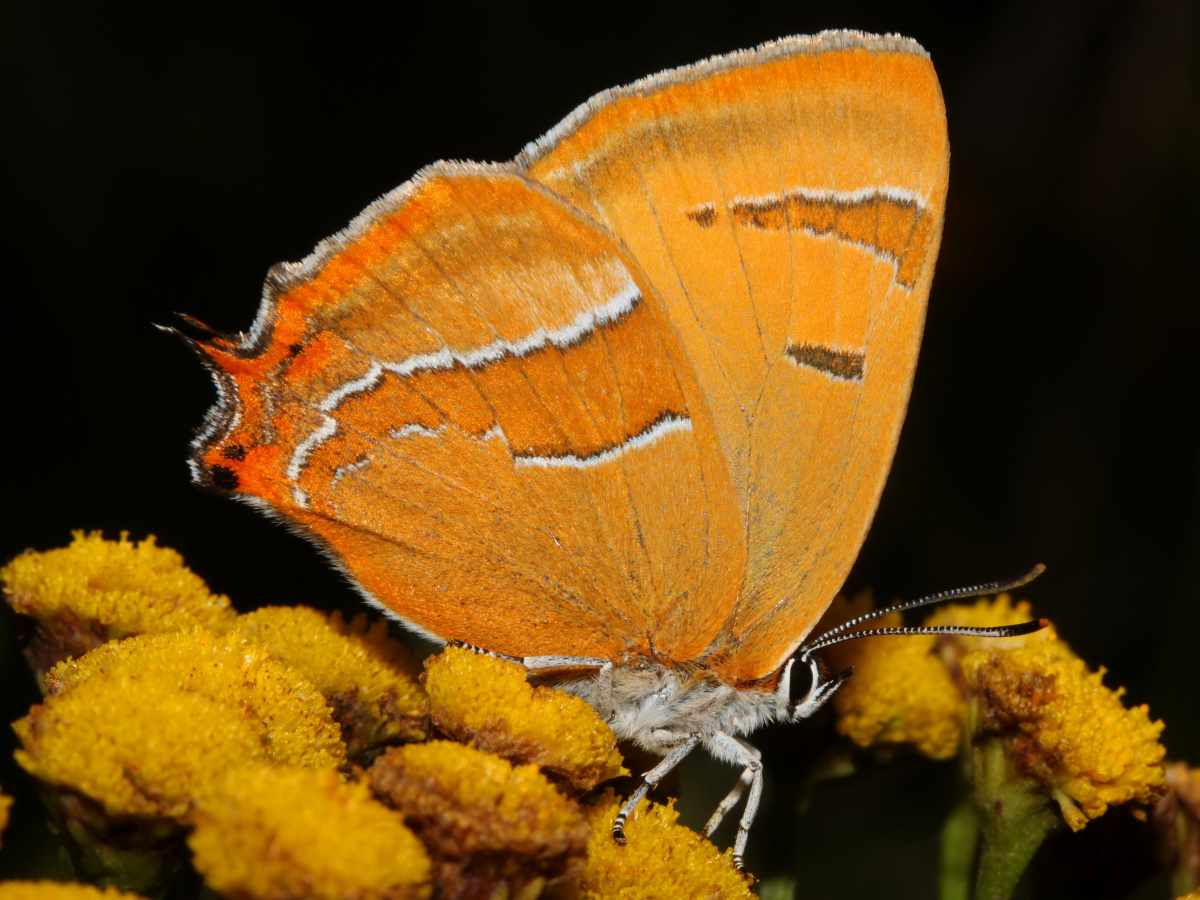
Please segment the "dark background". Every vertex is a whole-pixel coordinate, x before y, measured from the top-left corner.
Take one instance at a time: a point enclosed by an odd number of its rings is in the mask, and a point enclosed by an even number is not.
[[[1196,6],[1183,0],[1010,2],[631,4],[394,7],[383,13],[330,4],[312,12],[297,4],[262,13],[215,5],[5,3],[0,11],[5,257],[3,284],[4,492],[1,557],[66,544],[72,528],[154,534],[240,607],[293,602],[357,608],[357,598],[308,546],[245,507],[194,491],[183,463],[190,434],[215,396],[206,376],[184,347],[151,328],[184,311],[223,331],[249,327],[268,265],[301,257],[378,196],[436,158],[506,160],[595,92],[653,72],[784,35],[840,27],[911,35],[930,51],[945,90],[953,158],[945,232],[913,400],[883,504],[849,586],[872,585],[884,600],[1006,576],[1045,561],[1049,573],[1024,592],[1081,655],[1165,721],[1169,756],[1200,763],[1196,652],[1200,629],[1199,289],[1200,118]],[[794,763],[806,725],[762,733],[770,778],[764,821],[751,837],[751,868],[798,878],[801,897],[932,896],[937,828],[952,795],[951,766],[907,760],[820,791],[809,815],[797,824]],[[1033,896],[1126,896],[1135,881],[1130,820],[1117,810],[1075,838],[1053,842],[1026,890]],[[19,799],[0,857],[0,876],[51,871],[35,799],[2,748],[0,782]],[[8,610],[0,620],[0,689],[6,722],[21,716],[36,694],[13,648]],[[690,763],[684,807],[699,823],[734,772]],[[1162,881],[1137,896],[1168,896]]]

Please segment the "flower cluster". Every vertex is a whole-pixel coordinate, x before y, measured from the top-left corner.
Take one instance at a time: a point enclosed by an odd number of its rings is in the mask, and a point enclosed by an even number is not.
[[[689,884],[692,897],[710,900],[754,897],[744,879],[732,866],[732,849],[721,853],[710,843],[676,822],[678,815],[672,803],[664,806],[642,801],[625,824],[627,845],[619,848],[611,839],[611,824],[623,801],[610,790],[586,813],[588,832],[588,864],[581,878],[582,897],[594,900],[616,897],[645,900],[677,896],[678,886],[685,878]]]
[[[416,660],[388,636],[385,622],[370,622],[362,613],[347,623],[337,611],[328,617],[313,609],[304,607],[265,607],[238,617],[231,632],[267,650],[270,654],[307,677],[333,709],[351,760],[366,763],[385,747],[398,742],[424,740],[428,735],[429,702],[419,683],[421,669]]]
[[[368,776],[373,789],[403,815],[435,859],[439,884],[453,886],[442,893],[449,897],[485,896],[496,883],[505,883],[513,894],[539,893],[542,886],[578,876],[586,849],[586,832],[580,805],[557,790],[535,765],[517,765],[469,746],[445,740],[394,748],[372,766]]]
[[[594,806],[580,803],[583,793],[625,771],[611,731],[582,699],[528,684],[523,667],[453,646],[421,666],[387,636],[385,626],[299,608],[266,608],[240,616],[183,566],[177,554],[153,544],[78,534],[68,549],[21,556],[0,572],[10,604],[37,622],[31,655],[49,696],[17,723],[19,764],[42,783],[53,825],[81,874],[93,882],[160,894],[191,866],[219,896],[244,900],[316,898],[533,897],[553,888],[562,896],[751,897],[748,882],[711,844],[677,825],[669,807],[642,806],[629,824],[630,845],[617,848],[608,833],[617,801],[610,796]],[[0,897],[54,897],[59,887],[14,882],[0,888]],[[123,897],[73,885],[80,897]]]
[[[961,661],[967,683],[979,706],[974,728],[978,735],[997,734],[1009,745],[1009,753],[1019,772],[1036,780],[1057,802],[1068,825],[1076,831],[1105,812],[1109,806],[1135,801],[1144,805],[1156,800],[1165,777],[1162,762],[1165,752],[1158,739],[1164,724],[1151,721],[1146,705],[1127,708],[1121,703],[1122,689],[1114,691],[1102,686],[1103,668],[1094,673],[1060,641],[1046,641],[1010,650],[974,651]]]
[[[834,648],[833,661],[839,669],[853,664],[856,673],[834,697],[838,729],[861,746],[885,743],[906,743],[933,759],[953,756],[963,745],[995,736],[1003,739],[1021,774],[1034,779],[1061,807],[1065,821],[1076,830],[1111,806],[1130,802],[1153,803],[1163,782],[1162,722],[1151,722],[1146,706],[1127,708],[1121,702],[1122,691],[1102,686],[1103,669],[1093,674],[1050,627],[1027,635],[1003,639],[941,635],[878,637],[849,642]],[[947,606],[927,617],[925,625],[996,626],[1030,621],[1030,606],[1002,594],[993,600]],[[869,610],[869,595],[851,601],[839,600],[833,611],[833,625]],[[902,623],[898,613],[880,620],[878,627],[896,627]]]
[[[930,758],[945,759],[954,756],[959,747],[966,702],[936,651],[936,637],[896,635],[849,642],[831,647],[826,660],[838,671],[854,666],[854,675],[834,694],[838,731],[863,747],[884,744],[908,744]],[[825,622],[833,626],[869,611],[872,604],[870,595],[864,592],[851,601],[839,597]],[[893,613],[876,622],[876,627],[889,628],[902,625],[901,613]]]
[[[497,658],[477,655],[463,648],[450,647],[427,662],[425,686],[434,708],[433,722],[441,732],[457,740],[466,741],[483,750],[517,762],[532,763],[581,792],[592,788],[601,782],[626,774],[611,731],[600,721],[591,707],[578,697],[528,683],[522,669]],[[513,710],[528,711],[519,721],[513,718]],[[572,740],[562,740],[563,733],[571,734]]]
[[[31,664],[39,675],[67,656],[79,656],[107,641],[140,634],[169,632],[194,626],[221,632],[236,618],[228,598],[210,593],[204,581],[185,567],[181,556],[173,550],[157,546],[153,536],[134,544],[124,532],[118,541],[105,541],[100,534],[76,531],[70,546],[41,553],[27,552],[0,569],[6,599],[16,612],[32,618],[38,625],[25,652]]]
[[[183,817],[215,776],[244,760],[307,767],[338,768],[346,763],[345,748],[329,707],[313,685],[259,647],[195,631],[139,636],[107,644],[79,658],[59,664],[45,676],[53,695],[14,725],[25,749],[16,751],[18,763],[45,784],[71,788],[100,803],[110,815]]]
[[[1103,686],[1104,669],[1094,673],[1044,622],[1041,630],[1005,639],[956,634],[870,637],[833,647],[832,662],[840,669],[853,665],[856,672],[834,698],[838,729],[862,747],[905,744],[932,758],[961,757],[962,799],[951,812],[942,836],[942,885],[951,895],[966,897],[973,883],[976,897],[1010,897],[1045,837],[1065,824],[1077,831],[1113,806],[1127,804],[1134,817],[1145,818],[1145,807],[1163,796],[1165,750],[1158,740],[1164,725],[1150,719],[1146,706],[1127,708],[1122,702],[1123,690]],[[1001,593],[997,598],[941,607],[924,620],[928,628],[1013,626],[1033,620],[1029,604]],[[836,601],[825,624],[835,626],[871,610],[870,597]],[[874,622],[883,628],[902,625],[899,613]]]

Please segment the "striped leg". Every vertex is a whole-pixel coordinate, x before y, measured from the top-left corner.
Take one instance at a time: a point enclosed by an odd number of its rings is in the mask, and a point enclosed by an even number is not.
[[[642,782],[622,807],[615,819],[612,828],[612,835],[615,842],[623,846],[626,842],[624,831],[624,822],[650,790],[691,752],[700,740],[700,734],[692,734],[687,736],[656,766],[644,774]]]
[[[705,837],[709,837],[719,826],[730,810],[739,802],[745,791],[753,780],[754,770],[748,766],[742,772],[736,784],[718,806],[708,821],[703,832]],[[756,748],[739,740],[745,749],[754,754],[756,758],[761,759],[761,755]]]
[[[734,846],[733,862],[739,871],[744,871],[743,858],[750,828],[757,813],[761,798],[763,786],[762,766],[759,751],[746,743],[722,732],[718,732],[709,738],[709,745],[722,756],[736,760],[745,767],[735,787],[720,805],[706,827],[706,835],[717,826],[730,808],[738,802],[744,789],[743,782],[749,782],[749,796],[739,824]]]

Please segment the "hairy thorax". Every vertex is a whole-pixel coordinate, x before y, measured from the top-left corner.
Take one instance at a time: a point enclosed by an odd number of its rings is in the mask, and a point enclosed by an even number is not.
[[[687,671],[647,660],[631,664],[616,664],[612,671],[611,692],[604,691],[604,678],[598,676],[552,682],[557,687],[579,696],[600,712],[618,738],[631,740],[648,751],[662,755],[691,735],[699,735],[712,752],[716,750],[706,738],[719,732],[734,736],[748,734],[764,724],[787,717],[786,700],[775,691],[735,688],[720,681],[706,669]]]

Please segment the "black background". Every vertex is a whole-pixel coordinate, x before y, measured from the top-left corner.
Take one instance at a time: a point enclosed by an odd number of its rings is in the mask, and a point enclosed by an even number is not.
[[[183,347],[152,328],[181,310],[227,332],[249,327],[268,265],[298,259],[372,200],[436,158],[506,160],[595,92],[673,66],[789,34],[843,27],[913,36],[930,51],[945,90],[953,158],[946,226],[912,404],[881,510],[850,583],[891,599],[1013,574],[1041,560],[1050,571],[1024,592],[1080,654],[1165,721],[1169,755],[1200,763],[1196,649],[1200,633],[1200,461],[1198,446],[1200,120],[1196,8],[1183,0],[1124,2],[1009,1],[968,3],[605,4],[365,9],[332,5],[253,12],[242,6],[6,3],[0,13],[5,269],[3,279],[3,556],[66,544],[72,528],[153,533],[241,608],[291,602],[357,608],[357,598],[308,546],[244,507],[196,492],[184,466],[187,440],[214,396],[206,375]],[[771,776],[764,822],[751,838],[751,865],[760,875],[793,874],[804,896],[932,896],[937,826],[950,797],[949,768],[911,759],[824,790],[800,825],[788,761],[804,725],[761,734]],[[1037,896],[1126,896],[1132,854],[1104,852],[1134,833],[1117,811],[1071,840],[1056,840],[1026,890]],[[19,799],[0,857],[0,876],[51,871],[35,800],[4,753],[0,782]],[[9,638],[0,647],[3,715],[15,720],[36,697]],[[683,806],[694,819],[734,773],[694,764]],[[1138,896],[1168,896],[1161,882]]]

